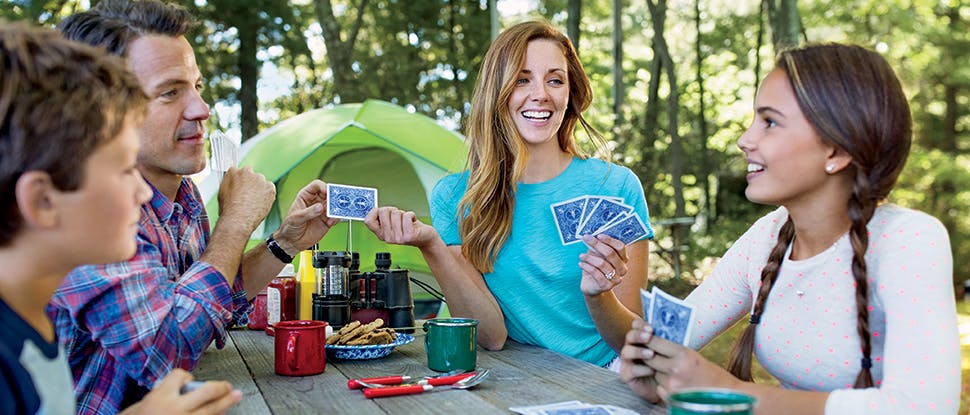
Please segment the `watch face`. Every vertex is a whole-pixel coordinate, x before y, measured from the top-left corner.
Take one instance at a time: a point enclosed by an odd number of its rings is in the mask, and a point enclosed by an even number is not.
[[[285,263],[292,263],[293,258],[288,255],[271,236],[266,241],[268,248],[272,254],[276,257],[281,261]]]

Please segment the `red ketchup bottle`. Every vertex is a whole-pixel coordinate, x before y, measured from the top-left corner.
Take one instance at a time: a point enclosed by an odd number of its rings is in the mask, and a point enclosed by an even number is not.
[[[275,279],[267,286],[267,295],[266,322],[265,331],[267,335],[274,336],[274,325],[281,321],[297,320],[296,298],[297,300],[295,272],[293,264],[287,264]]]
[[[263,288],[253,300],[252,307],[248,316],[249,320],[247,327],[252,330],[265,330],[267,326],[267,289]]]

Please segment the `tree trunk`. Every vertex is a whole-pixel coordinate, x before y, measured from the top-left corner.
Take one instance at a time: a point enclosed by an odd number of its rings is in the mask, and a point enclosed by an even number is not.
[[[582,4],[582,0],[568,0],[567,9],[567,34],[579,54],[580,46],[580,33],[581,35],[580,27]]]
[[[363,19],[363,12],[369,0],[361,0],[357,8],[357,15],[347,39],[343,39],[343,30],[333,13],[333,7],[330,0],[315,0],[314,8],[324,36],[324,40],[327,51],[326,55],[328,63],[333,74],[334,100],[343,103],[362,101],[366,97],[361,94],[356,84],[354,72],[352,68],[354,47]]]
[[[944,94],[943,101],[945,105],[944,114],[942,121],[940,141],[937,147],[942,151],[955,156],[958,152],[957,139],[959,135],[958,128],[958,123],[960,116],[960,109],[958,101],[960,90],[956,79],[946,78],[943,81]],[[949,20],[948,29],[953,33],[960,33],[961,27],[960,7],[951,6],[946,14]],[[954,68],[960,67],[954,62],[961,60],[958,55],[966,53],[951,48],[943,58],[947,67]]]
[[[651,62],[650,73],[650,78],[648,86],[648,93],[642,130],[649,141],[645,143],[644,148],[652,148],[652,142],[655,138],[659,129],[659,120],[658,122],[660,108],[659,103],[659,88],[663,70],[663,63],[659,56],[657,41],[655,37],[652,41],[652,48],[654,57]]]
[[[488,6],[490,14],[491,30],[491,39],[494,40],[499,34],[501,30],[499,20],[499,15],[497,7],[497,0],[488,0]]]
[[[787,47],[797,46],[800,42],[801,36],[801,21],[797,6],[797,0],[769,0],[769,13],[774,47],[776,53]]]
[[[613,61],[613,93],[614,101],[613,105],[614,121],[614,125],[613,129],[614,133],[618,132],[620,127],[624,122],[622,109],[624,104],[624,89],[623,70],[622,66],[623,60],[623,53],[622,44],[623,38],[622,19],[622,0],[613,0]]]
[[[259,126],[257,114],[258,109],[257,85],[259,77],[259,63],[257,57],[258,28],[259,22],[254,8],[246,7],[236,11],[241,13],[235,14],[231,19],[236,20],[231,24],[237,28],[239,44],[238,56],[239,76],[241,84],[239,92],[239,98],[241,109],[240,127],[243,141],[255,136],[258,132]]]
[[[676,217],[686,216],[685,199],[684,201],[682,177],[684,168],[684,151],[678,129],[679,92],[677,86],[676,69],[665,40],[664,33],[666,6],[666,0],[659,0],[655,3],[651,0],[646,0],[651,14],[652,25],[654,30],[654,42],[656,54],[655,58],[662,61],[670,91],[667,98],[667,127],[670,138],[670,167],[671,181],[674,192],[675,212]],[[675,235],[674,240],[682,240]]]
[[[654,57],[651,62],[650,73],[650,78],[648,86],[648,94],[641,131],[643,138],[642,147],[644,152],[652,152],[656,140],[659,133],[659,120],[658,122],[660,108],[659,97],[659,92],[660,80],[662,76],[663,66],[662,62],[657,53],[656,38],[652,42],[652,48],[654,52]],[[647,201],[651,199],[650,195],[656,182],[656,174],[650,171],[640,175]]]
[[[762,0],[760,4],[758,29],[757,36],[757,43],[755,48],[754,83],[754,95],[752,98],[752,102],[757,99],[757,94],[760,83],[761,56],[760,51],[764,43],[765,19],[768,18],[767,13],[768,8],[770,8],[769,3],[772,0]]]
[[[708,147],[708,137],[705,106],[705,99],[704,78],[702,73],[703,61],[701,23],[700,0],[695,0],[694,4],[695,20],[695,40],[696,70],[695,77],[698,88],[698,100],[699,104],[698,121],[701,155],[701,164],[699,173],[700,183],[703,191],[705,218],[706,218],[705,225],[708,229],[712,219],[716,214],[715,207],[712,203],[711,191],[709,178],[711,174],[711,164],[709,160]]]
[[[458,74],[459,68],[461,67],[459,55],[458,44],[456,37],[455,30],[457,18],[457,14],[455,1],[449,1],[449,33],[448,38],[452,75],[452,83],[455,95],[455,102],[461,107],[457,108],[459,117],[458,123],[460,127],[459,131],[464,131],[464,115],[463,117],[464,102],[463,89]]]

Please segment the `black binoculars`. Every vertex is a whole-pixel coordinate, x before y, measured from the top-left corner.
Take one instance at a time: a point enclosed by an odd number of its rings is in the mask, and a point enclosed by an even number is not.
[[[353,318],[362,321],[372,321],[378,317],[384,318],[387,326],[404,332],[411,333],[415,324],[413,312],[414,305],[408,269],[391,269],[391,254],[387,252],[377,252],[375,260],[375,270],[371,272],[360,272],[358,268],[351,264],[349,279],[350,290],[349,295]]]

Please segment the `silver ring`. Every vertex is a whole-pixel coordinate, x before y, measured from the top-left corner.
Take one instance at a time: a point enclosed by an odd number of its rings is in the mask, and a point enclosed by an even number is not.
[[[612,280],[615,275],[615,270],[613,270],[608,273],[604,274],[605,278],[609,280]]]

